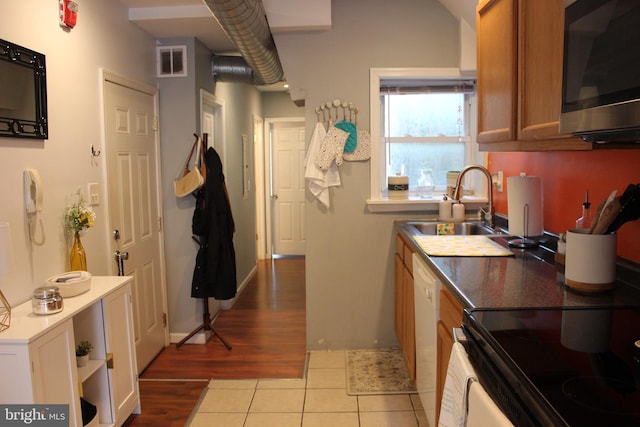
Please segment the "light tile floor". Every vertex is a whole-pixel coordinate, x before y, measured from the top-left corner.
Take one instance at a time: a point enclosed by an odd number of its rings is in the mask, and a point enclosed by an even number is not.
[[[417,394],[404,394],[351,396],[346,393],[346,364],[344,351],[330,352],[310,352],[306,378],[299,379],[249,380],[212,380],[189,424],[190,427],[394,427],[428,427],[427,419]]]

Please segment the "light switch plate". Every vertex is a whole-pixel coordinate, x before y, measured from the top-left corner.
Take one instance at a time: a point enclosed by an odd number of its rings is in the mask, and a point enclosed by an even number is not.
[[[89,205],[92,206],[99,205],[100,201],[99,184],[97,183],[89,183],[88,185],[88,189]]]

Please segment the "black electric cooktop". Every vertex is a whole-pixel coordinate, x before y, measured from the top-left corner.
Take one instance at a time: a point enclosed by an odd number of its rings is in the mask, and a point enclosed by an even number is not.
[[[469,357],[482,384],[513,423],[518,426],[532,425],[585,426],[640,426],[640,307],[610,308],[571,308],[483,310],[466,311],[463,328],[468,339],[466,346]]]

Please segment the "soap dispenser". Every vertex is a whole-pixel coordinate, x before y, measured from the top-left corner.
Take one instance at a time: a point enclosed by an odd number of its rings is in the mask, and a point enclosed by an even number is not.
[[[452,215],[454,222],[463,222],[465,219],[465,206],[459,201],[458,201],[452,205]]]
[[[592,213],[590,209],[591,205],[589,201],[589,195],[587,189],[585,197],[585,201],[582,205],[582,216],[576,220],[576,229],[590,229],[592,222]]]
[[[445,194],[439,204],[439,220],[444,221],[452,221],[452,203],[450,199]]]

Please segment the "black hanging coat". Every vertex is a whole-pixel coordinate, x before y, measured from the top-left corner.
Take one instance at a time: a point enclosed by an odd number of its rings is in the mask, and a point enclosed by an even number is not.
[[[195,194],[197,199],[193,219],[192,228],[193,234],[198,236],[200,244],[193,276],[191,297],[200,298],[212,297],[219,300],[231,299],[236,295],[237,289],[235,253],[233,243],[234,223],[226,189],[221,160],[217,152],[213,148],[209,148],[205,155],[205,161],[207,168],[205,186]]]

